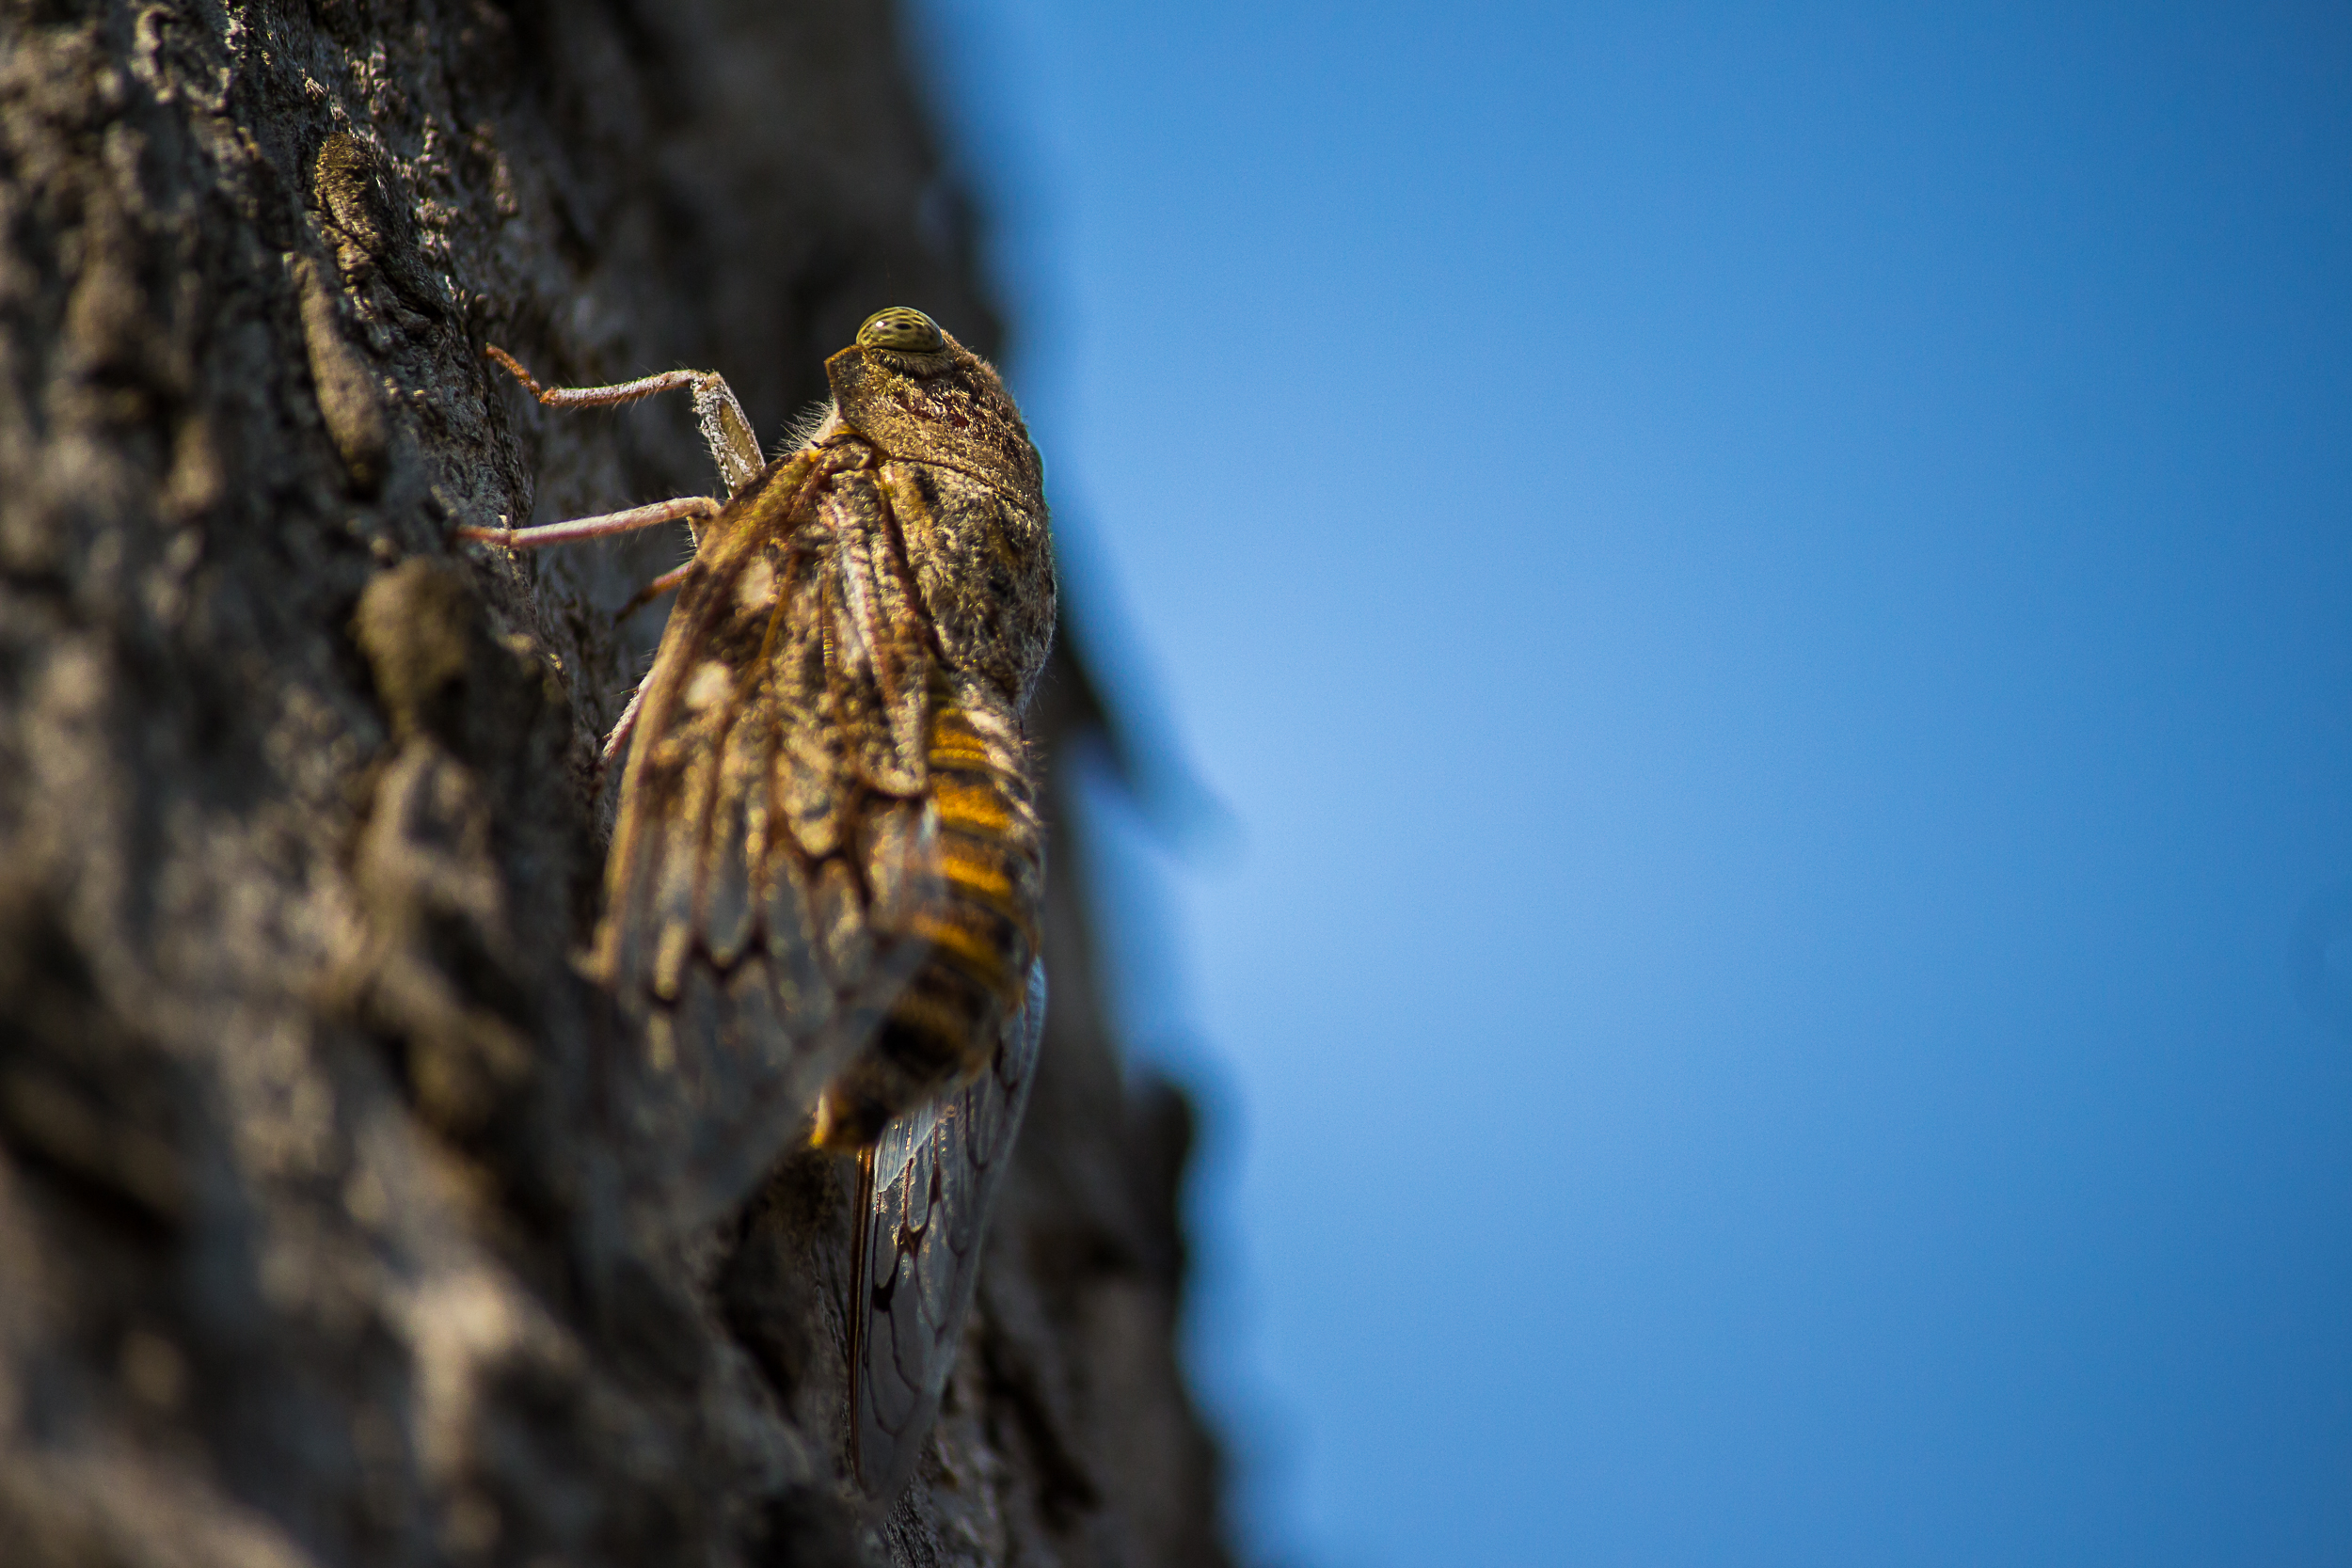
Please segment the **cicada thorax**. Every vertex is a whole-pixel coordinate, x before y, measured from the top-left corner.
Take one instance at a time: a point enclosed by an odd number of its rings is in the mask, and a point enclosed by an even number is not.
[[[1018,711],[1025,707],[1050,649],[1057,615],[1057,583],[1044,511],[971,473],[937,464],[888,461],[875,474],[906,549],[909,564],[943,654],[957,669],[990,682]]]

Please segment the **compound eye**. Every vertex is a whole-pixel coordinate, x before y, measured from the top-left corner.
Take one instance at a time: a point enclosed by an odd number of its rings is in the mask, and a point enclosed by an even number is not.
[[[867,318],[857,331],[857,346],[911,354],[938,353],[945,349],[945,338],[938,326],[922,311],[907,307],[893,307],[876,312]]]

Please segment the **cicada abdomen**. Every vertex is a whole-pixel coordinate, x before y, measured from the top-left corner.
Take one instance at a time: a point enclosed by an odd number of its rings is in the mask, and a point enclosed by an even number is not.
[[[855,1148],[871,1146],[892,1114],[924,1098],[927,1087],[970,1076],[1009,1016],[1023,1004],[1039,945],[1038,915],[1042,896],[1042,830],[1034,806],[1024,738],[1009,725],[999,705],[944,689],[935,694],[928,752],[927,895],[901,910],[877,912],[876,926],[913,937],[929,955],[895,1000],[872,1043],[832,1080],[818,1104],[816,1138],[828,1146]]]

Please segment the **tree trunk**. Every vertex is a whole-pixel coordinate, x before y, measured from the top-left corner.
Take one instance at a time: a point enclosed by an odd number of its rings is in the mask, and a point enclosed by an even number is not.
[[[605,382],[682,365],[721,370],[771,440],[871,309],[915,303],[986,353],[999,334],[974,276],[967,203],[943,173],[884,0],[172,5],[0,1],[0,1563],[177,1565],[1223,1562],[1216,1455],[1189,1403],[1172,1345],[1184,1269],[1175,1202],[1189,1115],[1172,1089],[1129,1084],[1098,1007],[1068,834],[1057,832],[1047,946],[1055,990],[1043,1067],[946,1405],[914,1486],[885,1519],[868,1518],[843,1480],[844,1287],[853,1174],[834,1157],[787,1152],[759,1192],[713,1225],[660,1212],[658,1151],[695,1133],[696,1103],[575,965],[593,930],[611,800],[595,757],[659,631],[660,610],[616,613],[681,547],[660,538],[517,557],[450,541],[457,524],[547,520],[715,487],[684,404],[574,415],[541,411],[482,357],[495,341],[550,382]],[[1036,716],[1049,747],[1073,754],[1104,719],[1081,671],[1061,657]]]

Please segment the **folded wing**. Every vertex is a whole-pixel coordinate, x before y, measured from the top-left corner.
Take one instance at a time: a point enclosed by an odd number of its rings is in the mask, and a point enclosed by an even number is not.
[[[689,1219],[716,1212],[741,1196],[796,1133],[820,1090],[868,1039],[932,950],[910,927],[910,912],[936,902],[942,880],[935,811],[925,792],[931,661],[916,618],[876,552],[881,527],[855,451],[811,451],[775,464],[713,520],[670,619],[639,712],[612,854],[599,961],[623,1006],[644,1019],[649,1069],[682,1096],[688,1114],[665,1119],[669,1176]]]
[[[1034,1073],[1047,1001],[1042,964],[1032,965],[1025,1003],[1007,1019],[990,1066],[960,1091],[890,1121],[877,1146],[860,1157],[865,1196],[855,1244],[850,1322],[851,1452],[858,1481],[872,1497],[886,1504],[906,1483],[934,1418],[977,1282],[982,1243],[1008,1166]]]

